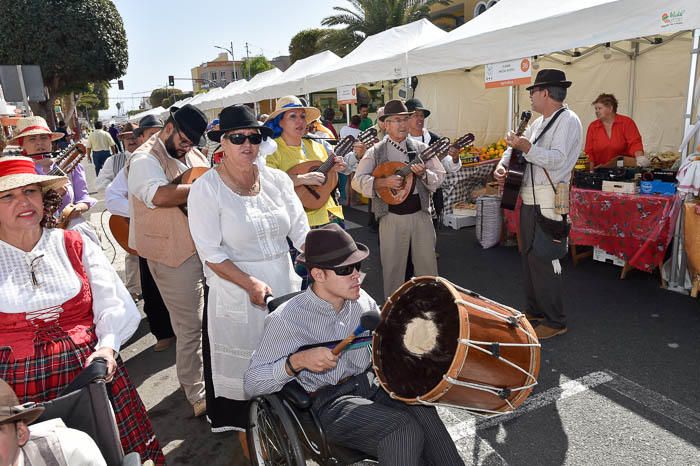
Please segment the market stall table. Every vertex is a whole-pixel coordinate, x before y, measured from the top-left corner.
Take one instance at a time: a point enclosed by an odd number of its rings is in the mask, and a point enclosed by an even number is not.
[[[648,272],[661,265],[667,248],[673,236],[673,232],[681,204],[681,196],[645,195],[616,193],[576,188],[572,188],[570,198],[570,216],[572,224],[569,241],[576,246],[587,245],[597,247],[624,260],[625,264],[621,278],[633,267]]]
[[[472,200],[470,196],[473,191],[484,186],[488,177],[493,171],[499,159],[496,159],[464,166],[457,172],[447,174],[441,187],[443,192],[444,208],[443,215],[452,214],[453,210],[454,204],[461,202],[466,202]]]

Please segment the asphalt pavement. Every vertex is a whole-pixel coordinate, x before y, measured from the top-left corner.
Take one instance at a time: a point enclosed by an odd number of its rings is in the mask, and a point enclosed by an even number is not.
[[[638,465],[643,464],[700,465],[700,301],[659,288],[659,276],[633,270],[624,281],[619,279],[619,267],[587,259],[575,267],[567,259],[563,262],[565,285],[565,306],[569,321],[569,333],[542,343],[539,383],[528,400],[513,414],[491,419],[479,419],[462,410],[440,407],[440,413],[467,464],[509,465]],[[205,464],[209,466],[246,464],[233,434],[211,434],[204,418],[194,418],[176,379],[174,348],[158,354],[151,349],[155,341],[144,318],[136,334],[122,350],[128,371],[147,407],[158,438],[170,465]],[[438,232],[439,274],[456,284],[521,310],[524,303],[519,257],[516,248],[500,246],[485,250],[477,244],[473,227],[455,230],[442,227]],[[368,245],[372,254],[362,267],[367,274],[363,287],[380,303],[382,282],[378,256],[377,234],[366,227],[367,213],[354,209],[346,210],[353,238]],[[123,274],[123,251],[110,245],[106,235],[102,245],[118,271]],[[102,202],[92,209],[91,221],[106,225],[108,214],[101,216]],[[86,165],[90,180],[94,180],[94,166]]]

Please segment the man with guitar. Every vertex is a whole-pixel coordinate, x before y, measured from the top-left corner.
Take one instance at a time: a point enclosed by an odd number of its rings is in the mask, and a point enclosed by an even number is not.
[[[140,280],[141,296],[143,300],[143,310],[147,317],[151,332],[156,338],[156,342],[153,348],[155,352],[166,351],[175,341],[175,336],[171,323],[169,314],[148,266],[147,260],[135,251],[128,248],[129,212],[127,171],[122,168],[105,190],[105,206],[112,215],[109,221],[110,230],[117,241],[127,252],[127,257],[137,256],[137,269]],[[124,165],[143,143],[163,128],[163,122],[154,116],[150,115],[140,119],[138,126],[134,125],[132,135],[135,139],[133,148],[130,141],[126,141],[126,147],[129,153],[122,165]],[[107,171],[110,160],[119,156],[114,156],[107,160],[101,174]]]
[[[539,71],[532,86],[528,87],[532,109],[542,115],[520,136],[509,132],[506,138],[509,146],[494,173],[495,178],[508,186],[518,186],[505,178],[517,160],[511,161],[511,157],[523,157],[526,167],[522,172],[522,184],[519,188],[519,194],[522,199],[519,234],[527,300],[526,315],[533,322],[538,339],[545,339],[566,333],[567,327],[562,297],[563,283],[559,261],[544,260],[536,255],[533,250],[537,212],[538,208],[542,215],[552,220],[561,221],[562,217],[555,212],[555,189],[561,183],[568,184],[582,145],[582,127],[578,116],[563,103],[571,83],[562,71],[554,69],[544,69]],[[504,192],[504,199],[510,194]]]
[[[372,200],[372,209],[379,222],[380,253],[383,272],[384,294],[388,298],[404,281],[408,254],[410,249],[416,275],[437,275],[437,261],[435,252],[436,235],[430,210],[430,195],[444,182],[445,170],[438,157],[432,157],[423,162],[419,155],[429,146],[421,142],[408,139],[408,120],[411,114],[401,100],[391,100],[384,106],[384,114],[380,117],[385,125],[387,137],[370,149],[359,162],[352,183],[354,189]],[[399,190],[406,187],[407,177],[393,175],[377,178],[373,174],[376,168],[385,162],[397,162],[410,163],[410,171],[413,175],[414,184],[404,201],[396,205],[390,205],[377,193],[380,188]]]
[[[130,221],[129,246],[147,259],[148,265],[168,309],[177,340],[176,345],[176,365],[178,378],[197,417],[206,413],[206,407],[202,357],[201,335],[204,300],[204,279],[202,266],[189,230],[188,219],[181,208],[187,201],[191,185],[172,183],[191,167],[208,167],[208,160],[196,147],[200,142],[208,124],[204,114],[194,106],[186,105],[181,108],[172,107],[165,127],[142,145],[127,163]]]

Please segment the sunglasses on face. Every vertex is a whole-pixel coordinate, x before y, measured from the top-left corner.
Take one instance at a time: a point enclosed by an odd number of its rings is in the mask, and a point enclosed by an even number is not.
[[[531,96],[536,92],[542,91],[542,89],[540,88],[534,88],[529,91],[529,95]]]
[[[341,276],[347,276],[352,274],[355,270],[360,271],[362,262],[357,263],[337,268],[333,268],[332,270],[334,271],[336,275]]]
[[[263,139],[263,135],[258,133],[251,134],[247,135],[238,133],[234,134],[229,134],[224,137],[229,140],[232,144],[237,145],[241,145],[245,143],[246,139],[250,141],[251,144],[256,145],[260,144]]]

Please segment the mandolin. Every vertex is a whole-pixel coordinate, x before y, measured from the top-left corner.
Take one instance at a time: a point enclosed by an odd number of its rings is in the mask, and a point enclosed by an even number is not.
[[[454,147],[460,149],[469,145],[474,141],[474,134],[468,133],[458,138],[452,145],[448,137],[442,137],[436,141],[408,163],[393,161],[385,162],[377,166],[371,175],[376,178],[383,178],[395,175],[401,176],[404,180],[400,188],[376,188],[376,191],[383,201],[390,205],[398,205],[405,201],[408,196],[413,192],[415,185],[415,178],[411,169],[412,165],[419,163],[423,163],[434,157],[436,157],[441,160],[446,156],[450,147]]]
[[[376,129],[372,127],[364,131],[358,135],[357,139],[350,135],[341,139],[335,147],[333,153],[323,162],[316,160],[299,163],[286,172],[291,175],[296,175],[314,172],[319,172],[325,175],[325,180],[323,184],[318,186],[304,185],[295,186],[295,191],[306,210],[315,210],[324,206],[338,182],[338,172],[330,171],[334,164],[334,156],[338,156],[343,157],[351,151],[355,142],[359,140],[369,148],[378,142]]]
[[[522,151],[512,148],[508,168],[507,175],[504,184],[503,193],[501,201],[501,208],[509,210],[515,210],[515,208],[527,166],[527,162],[522,154]],[[531,117],[531,111],[524,111],[521,116],[520,122],[516,132],[517,136],[522,136],[526,128]]]

